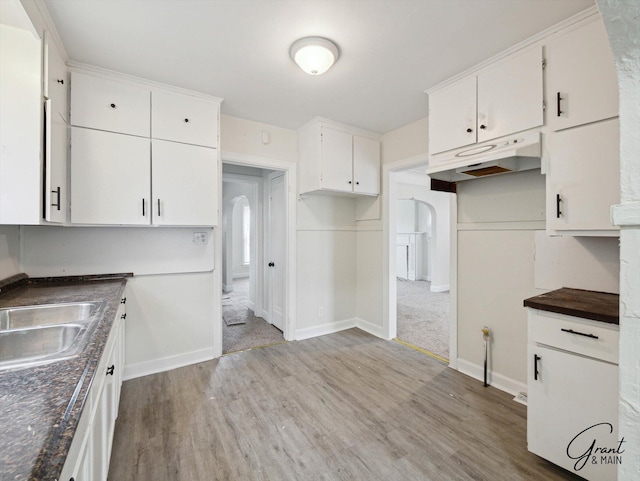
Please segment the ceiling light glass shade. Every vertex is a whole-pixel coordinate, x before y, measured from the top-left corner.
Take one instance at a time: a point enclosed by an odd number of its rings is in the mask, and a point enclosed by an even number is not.
[[[331,41],[325,38],[319,37],[305,37],[293,43],[290,50],[290,56],[299,67],[305,72],[311,75],[319,75],[325,72],[337,61],[339,54],[338,47]]]

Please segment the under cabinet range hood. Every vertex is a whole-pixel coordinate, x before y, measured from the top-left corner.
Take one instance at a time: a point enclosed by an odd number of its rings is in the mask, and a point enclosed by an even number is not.
[[[535,130],[512,135],[486,142],[430,156],[426,172],[431,178],[451,183],[505,173],[537,169],[541,166],[541,157],[540,134],[539,130]]]

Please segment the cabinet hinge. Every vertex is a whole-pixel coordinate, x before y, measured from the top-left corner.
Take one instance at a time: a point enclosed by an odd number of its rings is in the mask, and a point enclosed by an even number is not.
[[[543,58],[542,61],[542,66],[543,70],[546,68],[547,64],[547,62],[545,58]]]
[[[542,105],[543,111],[546,111],[547,104],[546,100],[543,100]]]

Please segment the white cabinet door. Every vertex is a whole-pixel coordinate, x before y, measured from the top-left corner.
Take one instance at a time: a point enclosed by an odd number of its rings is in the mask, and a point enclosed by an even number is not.
[[[50,37],[50,35],[45,35],[45,68],[46,77],[44,87],[45,91],[44,96],[51,101],[52,107],[52,111],[58,112],[65,122],[68,120],[68,76],[66,66],[62,57],[55,43]]]
[[[68,83],[66,66],[59,51],[49,35],[45,34],[44,52],[45,68],[44,95],[46,99],[45,104],[45,130],[44,135],[45,155],[44,159],[45,163],[44,214],[44,218],[49,222],[65,223],[67,219],[68,204],[67,191],[67,131],[68,109],[67,101]]]
[[[429,153],[434,154],[476,143],[476,76],[471,76],[462,79],[449,86],[429,94]]]
[[[150,223],[150,139],[74,127],[71,130],[71,222],[77,224],[145,225]]]
[[[150,91],[142,88],[115,81],[94,77],[79,73],[73,72],[71,76],[72,89],[71,94],[71,125],[146,137],[150,137]]]
[[[322,174],[322,188],[332,190],[348,192],[352,192],[353,174],[352,158],[353,154],[352,139],[352,134],[323,125],[322,127],[321,150]]]
[[[555,39],[546,47],[547,67],[547,89],[548,125],[553,131],[618,116],[618,83],[613,58],[606,33],[601,18],[578,29],[572,31]]]
[[[161,139],[215,148],[217,144],[219,103],[190,96],[160,91],[152,91],[152,138]]]
[[[618,404],[618,367],[613,364],[541,346],[532,346],[529,350],[529,366],[527,432],[528,450],[566,469],[590,480],[607,481],[616,479],[617,465],[600,462],[602,455],[594,453],[597,463],[590,456],[585,460],[580,459],[595,439],[597,447],[617,447],[619,442],[617,434]],[[581,435],[577,435],[592,426],[596,426]],[[609,424],[614,431],[610,433]]]
[[[62,223],[66,222],[68,209],[67,168],[67,150],[68,142],[67,137],[68,133],[67,124],[60,114],[52,105],[52,99],[45,101],[45,180],[44,203],[44,216],[46,221]]]
[[[380,190],[380,142],[369,138],[353,135],[353,192],[372,195],[378,195]]]
[[[543,125],[543,82],[542,47],[535,47],[522,53],[514,54],[503,61],[479,73],[477,79],[478,97],[478,143]]]
[[[177,225],[212,226],[217,224],[218,218],[217,195],[217,150],[210,148],[153,139],[152,144],[153,158],[152,162],[153,170],[153,224],[158,225]]]
[[[41,181],[42,107],[42,90],[41,75],[42,63],[41,40],[35,37],[31,31],[0,24],[0,224],[39,224],[42,217]]]
[[[575,235],[579,235],[581,231],[610,231],[617,232],[619,228],[611,224],[610,215],[610,206],[620,204],[619,173],[619,123],[616,118],[575,128],[549,134],[549,168],[547,174],[547,225],[549,229],[559,231],[575,231]]]

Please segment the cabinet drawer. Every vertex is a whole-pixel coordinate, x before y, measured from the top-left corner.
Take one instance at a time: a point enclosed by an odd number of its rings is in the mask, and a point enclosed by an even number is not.
[[[619,356],[619,326],[560,314],[529,309],[529,342],[546,345],[617,364]]]
[[[71,125],[76,126],[146,137],[150,136],[150,91],[142,88],[122,83],[94,77],[74,72],[71,77]]]
[[[160,91],[152,91],[152,138],[161,139],[209,147],[217,147],[219,103],[188,96]]]

